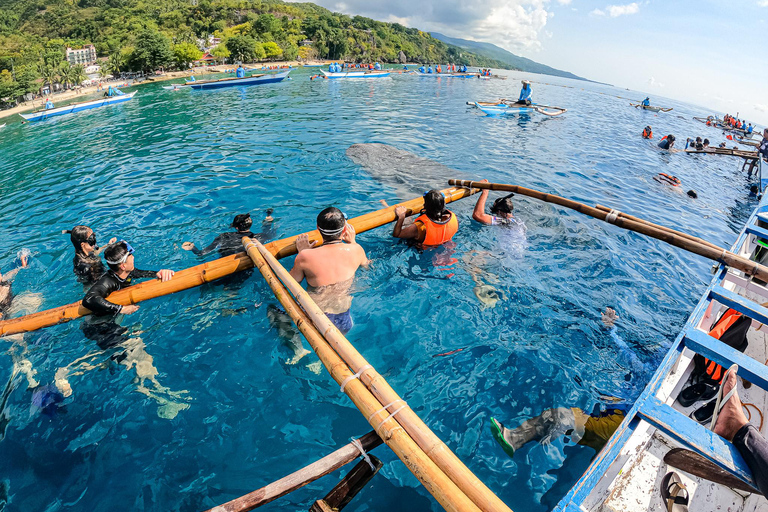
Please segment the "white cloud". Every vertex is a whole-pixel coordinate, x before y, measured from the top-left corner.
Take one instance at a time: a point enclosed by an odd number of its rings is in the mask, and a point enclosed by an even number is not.
[[[562,5],[568,5],[570,4],[572,0],[557,0],[558,3]],[[768,0],[764,0],[767,2],[768,2]]]
[[[607,6],[608,14],[612,17],[617,17],[623,15],[635,14],[635,13],[639,12],[639,4],[635,2],[625,5],[611,5]]]
[[[768,105],[764,104],[754,104],[754,108],[759,111],[764,112],[768,112]]]
[[[605,16],[606,13],[603,11],[599,9],[594,9],[590,14],[594,16]]]
[[[758,6],[763,7],[768,7],[768,0],[762,0],[758,1]]]
[[[656,81],[654,77],[650,77],[647,81],[647,84],[651,87],[656,87],[663,88],[665,84]]]

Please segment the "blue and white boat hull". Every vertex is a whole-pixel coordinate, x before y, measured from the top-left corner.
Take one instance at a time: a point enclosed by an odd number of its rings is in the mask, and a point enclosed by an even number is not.
[[[128,94],[100,99],[92,101],[79,103],[74,104],[42,111],[34,112],[30,114],[20,114],[26,121],[41,121],[53,117],[70,114],[86,110],[97,108],[108,105],[126,102],[132,99],[136,92],[135,91]]]

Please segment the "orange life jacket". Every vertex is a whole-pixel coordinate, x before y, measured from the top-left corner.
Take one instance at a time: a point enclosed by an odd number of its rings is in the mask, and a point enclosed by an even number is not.
[[[718,321],[714,327],[709,333],[709,335],[719,340],[725,332],[741,318],[742,314],[733,309],[728,309]],[[704,358],[704,372],[710,379],[716,382],[720,382],[725,374],[726,369],[720,365],[708,359]]]
[[[435,246],[440,245],[452,239],[458,229],[458,219],[454,213],[450,212],[451,217],[446,223],[438,223],[428,218],[426,214],[421,215],[414,221],[421,223],[425,229],[425,234],[424,239],[421,243],[426,246]]]
[[[674,186],[680,186],[681,183],[680,179],[674,176],[669,175],[665,173],[659,173],[659,177],[660,176],[666,181],[667,181]]]
[[[644,128],[642,135],[645,138],[649,139],[653,137],[652,131],[645,129]]]

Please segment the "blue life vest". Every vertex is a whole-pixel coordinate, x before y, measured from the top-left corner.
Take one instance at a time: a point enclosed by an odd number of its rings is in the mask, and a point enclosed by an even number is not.
[[[424,67],[422,66],[418,68],[419,72],[421,73],[425,73],[426,71]]]
[[[245,70],[241,66],[237,68],[236,72],[236,76],[237,78],[241,78],[245,77]]]
[[[335,63],[331,63],[329,66],[328,71],[332,73],[335,72]]]
[[[428,75],[429,74],[432,74],[433,72],[432,68],[431,67],[430,65],[427,70]]]
[[[380,64],[377,61],[374,66],[375,71],[376,70],[380,70],[382,69]]]

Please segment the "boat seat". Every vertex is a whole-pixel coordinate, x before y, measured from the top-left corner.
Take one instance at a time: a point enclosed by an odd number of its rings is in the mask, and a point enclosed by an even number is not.
[[[768,229],[763,228],[753,225],[746,225],[746,232],[755,235],[760,239],[768,241]]]

